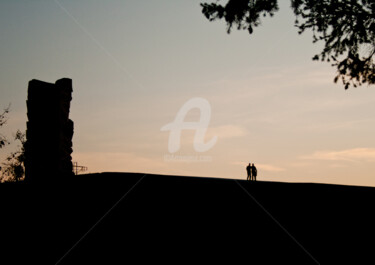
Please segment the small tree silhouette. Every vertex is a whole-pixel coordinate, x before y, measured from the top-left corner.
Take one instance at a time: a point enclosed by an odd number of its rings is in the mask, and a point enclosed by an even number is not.
[[[11,153],[5,160],[6,161],[2,163],[3,167],[1,169],[2,175],[0,178],[1,181],[13,181],[17,182],[23,179],[24,179],[25,171],[24,165],[25,157],[25,146],[26,140],[25,133],[23,133],[19,130],[18,130],[15,135],[13,140],[18,141],[22,144],[21,145],[17,147],[20,148],[16,151]]]

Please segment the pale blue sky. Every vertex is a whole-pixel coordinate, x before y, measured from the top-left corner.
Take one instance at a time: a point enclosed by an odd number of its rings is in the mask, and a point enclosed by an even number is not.
[[[75,124],[75,133],[73,139],[73,159],[88,167],[90,172],[107,171],[127,171],[235,178],[245,178],[245,165],[250,161],[258,165],[260,180],[317,182],[375,186],[374,171],[375,154],[374,131],[375,92],[373,87],[363,87],[345,91],[342,85],[333,84],[335,69],[326,63],[314,62],[310,59],[320,51],[321,45],[312,43],[311,32],[299,36],[293,24],[294,17],[287,1],[279,1],[281,5],[274,18],[265,18],[252,36],[245,31],[234,31],[228,36],[224,22],[210,22],[201,14],[200,1],[141,1],[111,0],[7,1],[0,1],[0,107],[12,106],[8,124],[4,131],[9,136],[18,129],[25,130],[27,86],[29,80],[38,79],[49,82],[65,77],[73,78],[73,98],[70,115]],[[163,160],[168,152],[168,133],[159,129],[173,120],[179,109],[185,102],[194,97],[201,97],[208,100],[213,110],[207,138],[218,135],[218,143],[204,154],[197,154],[192,146],[193,132],[183,131],[181,155],[203,155],[211,157],[212,162],[172,162]],[[187,120],[199,120],[199,112],[192,111]],[[0,159],[11,150],[10,146],[1,150]]]

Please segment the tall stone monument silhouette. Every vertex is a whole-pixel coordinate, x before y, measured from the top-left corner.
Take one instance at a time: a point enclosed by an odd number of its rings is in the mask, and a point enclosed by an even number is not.
[[[27,114],[28,120],[27,124],[25,154],[25,181],[32,182],[48,182],[73,176],[72,153],[73,121],[69,119],[70,103],[72,99],[72,80],[67,78],[56,80],[55,84],[45,82],[33,79],[29,82],[27,104]]]

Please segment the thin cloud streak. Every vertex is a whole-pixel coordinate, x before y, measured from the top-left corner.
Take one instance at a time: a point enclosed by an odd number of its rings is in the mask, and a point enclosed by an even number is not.
[[[338,151],[317,151],[310,155],[308,155],[300,157],[300,159],[313,160],[339,161],[360,162],[375,162],[375,148],[352,148],[354,149],[349,149]]]
[[[281,167],[269,164],[257,163],[255,164],[253,164],[257,167],[258,171],[276,172],[281,172],[286,170],[286,169]],[[249,162],[234,162],[231,164],[236,165],[240,165],[245,167]]]
[[[215,135],[217,135],[219,139],[224,139],[237,137],[241,137],[247,135],[247,130],[242,127],[234,125],[222,125],[224,126],[213,127],[209,127],[206,137],[210,138]]]

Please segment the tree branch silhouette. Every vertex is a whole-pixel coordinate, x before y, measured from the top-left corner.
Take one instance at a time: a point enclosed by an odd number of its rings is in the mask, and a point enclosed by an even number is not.
[[[318,60],[330,62],[337,68],[337,74],[334,79],[335,84],[340,78],[346,90],[352,85],[356,87],[366,83],[370,85],[375,83],[375,2],[372,0],[323,0],[319,1],[303,0],[291,0],[291,7],[296,17],[295,25],[299,30],[299,35],[311,28],[313,35],[313,43],[320,41],[324,41],[324,47],[321,53],[314,56],[312,60]],[[202,13],[211,21],[218,19],[224,19],[227,24],[227,32],[229,33],[235,24],[238,30],[247,29],[251,35],[256,27],[260,25],[260,17],[269,15],[272,17],[278,9],[278,4],[277,0],[225,0],[226,4],[222,5],[215,3],[201,3],[202,9]]]
[[[7,117],[6,117],[9,112],[10,106],[10,104],[8,107],[4,109],[2,113],[0,113],[0,128],[4,125],[5,125],[7,121]],[[9,141],[7,140],[5,136],[0,133],[0,149],[6,145],[9,144]]]

